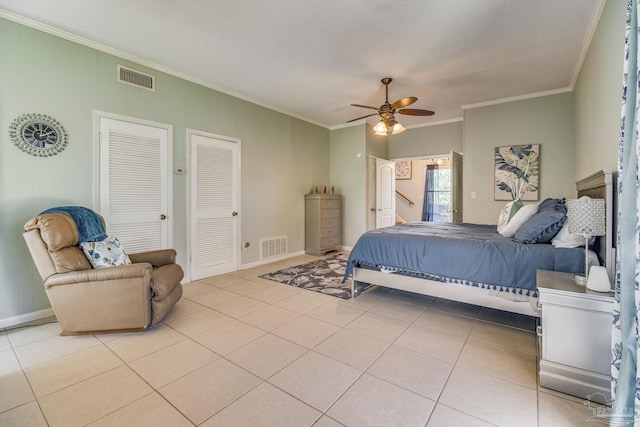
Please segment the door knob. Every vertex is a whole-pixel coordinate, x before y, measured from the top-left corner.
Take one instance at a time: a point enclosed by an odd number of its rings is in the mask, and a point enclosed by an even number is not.
[[[160,218],[161,220],[165,220],[167,217],[166,215],[162,214],[161,213]]]
[[[238,212],[234,211],[232,212],[232,216],[234,216],[234,217],[238,215]]]

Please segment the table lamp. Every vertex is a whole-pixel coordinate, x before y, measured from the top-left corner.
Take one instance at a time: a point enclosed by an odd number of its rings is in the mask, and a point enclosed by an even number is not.
[[[611,289],[607,278],[606,284],[602,281],[600,276],[596,275],[593,280],[589,280],[589,274],[588,251],[589,239],[594,236],[601,236],[606,233],[605,216],[605,203],[604,199],[592,199],[588,197],[579,198],[567,201],[567,216],[569,233],[574,234],[579,234],[585,238],[585,272],[584,276],[576,275],[576,280],[580,283],[586,283],[589,289],[601,292],[607,292]]]

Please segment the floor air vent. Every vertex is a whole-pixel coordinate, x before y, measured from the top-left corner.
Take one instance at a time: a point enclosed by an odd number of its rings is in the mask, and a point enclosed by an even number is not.
[[[265,259],[279,256],[287,254],[287,236],[280,236],[278,237],[273,237],[260,240],[260,259]]]
[[[118,73],[118,82],[127,84],[152,91],[155,91],[155,76],[147,74],[119,65],[118,65],[117,69]]]

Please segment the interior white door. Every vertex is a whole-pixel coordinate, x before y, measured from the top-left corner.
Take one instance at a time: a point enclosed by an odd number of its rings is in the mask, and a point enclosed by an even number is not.
[[[463,220],[463,208],[462,203],[463,191],[462,186],[463,158],[462,154],[453,151],[450,153],[451,157],[451,202],[452,222],[457,223],[461,223]]]
[[[100,211],[106,221],[108,234],[118,238],[126,250],[131,253],[167,248],[171,245],[171,223],[172,219],[170,202],[171,176],[169,172],[171,168],[168,151],[170,126],[159,127],[102,117],[99,122],[100,130]]]
[[[376,228],[380,228],[390,226],[395,224],[395,162],[383,159],[376,159]]]
[[[190,248],[191,258],[190,267],[191,281],[237,270],[239,237],[238,232],[239,170],[239,143],[220,139],[203,134],[189,133],[191,151],[190,182],[191,197],[190,210],[191,220]]]

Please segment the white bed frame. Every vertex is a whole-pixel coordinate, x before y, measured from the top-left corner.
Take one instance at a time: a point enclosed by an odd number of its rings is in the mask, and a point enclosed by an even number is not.
[[[536,303],[512,301],[489,294],[488,290],[461,284],[454,284],[395,274],[383,273],[376,270],[354,267],[352,285],[352,295],[357,296],[358,288],[358,283],[370,284],[442,298],[530,316],[540,317],[540,311]],[[575,183],[579,196],[588,195],[593,198],[604,198],[606,206],[606,226],[607,234],[602,237],[600,254],[605,263],[611,279],[614,269],[614,250],[612,245],[613,227],[613,178],[611,170],[605,169]]]

